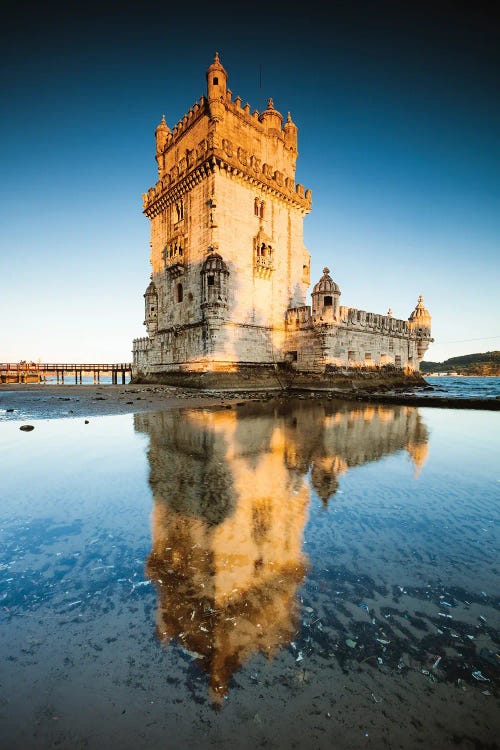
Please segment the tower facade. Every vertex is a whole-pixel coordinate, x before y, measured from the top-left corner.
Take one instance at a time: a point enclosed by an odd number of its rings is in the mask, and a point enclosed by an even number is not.
[[[303,219],[311,206],[311,193],[295,183],[297,151],[297,130],[289,116],[283,128],[281,115],[270,100],[264,112],[253,111],[227,89],[227,74],[217,56],[207,71],[207,92],[170,131],[164,117],[156,130],[157,184],[143,196],[144,212],[151,222],[151,282],[145,296],[147,338],[134,341],[134,369],[146,375],[177,369],[231,369],[238,363],[271,363],[281,358],[285,328],[285,310],[292,304],[304,303],[309,280],[309,254],[303,245]]]
[[[143,196],[144,213],[151,222],[151,280],[144,295],[147,336],[133,341],[133,377],[151,380],[173,372],[237,371],[246,366],[273,366],[286,360],[299,370],[321,372],[330,364],[349,366],[391,364],[414,371],[430,340],[430,316],[426,310],[425,326],[340,306],[340,289],[326,271],[314,288],[312,312],[305,299],[310,282],[310,256],[303,242],[303,219],[311,209],[311,192],[295,181],[298,131],[289,113],[285,121],[271,99],[260,114],[228,89],[228,76],[217,54],[206,72],[206,92],[171,130],[163,117],[155,132],[158,181]],[[373,338],[373,332],[385,336],[384,340]]]

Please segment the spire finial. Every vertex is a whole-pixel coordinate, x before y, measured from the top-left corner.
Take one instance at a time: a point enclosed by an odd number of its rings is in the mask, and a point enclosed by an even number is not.
[[[219,54],[216,50],[214,58],[214,62],[220,62],[219,58]]]
[[[267,108],[270,109],[274,109],[274,105],[273,100],[270,96],[268,99]]]
[[[289,111],[287,114],[287,123],[291,123],[292,121],[291,114]]]
[[[423,305],[423,295],[419,295],[418,299],[418,303]]]
[[[388,312],[387,310],[387,315],[390,319],[391,318],[393,317],[393,313],[392,308],[389,307]]]
[[[330,269],[328,267],[324,267],[323,272],[324,275],[328,275],[330,273]]]

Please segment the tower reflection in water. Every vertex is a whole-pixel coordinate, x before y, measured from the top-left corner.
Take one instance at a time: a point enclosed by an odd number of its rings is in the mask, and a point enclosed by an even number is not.
[[[220,702],[226,693],[232,675],[253,653],[262,652],[271,658],[277,650],[293,641],[300,624],[300,603],[298,591],[307,571],[308,561],[302,549],[312,486],[325,506],[338,487],[338,477],[349,469],[400,450],[407,450],[418,471],[427,454],[427,432],[416,409],[405,407],[366,406],[361,408],[299,401],[282,404],[247,403],[239,409],[211,411],[189,410],[135,415],[135,429],[149,435],[150,482],[154,500],[152,515],[152,549],[146,564],[147,575],[155,582],[158,594],[157,635],[165,645],[174,639],[197,659],[199,666],[209,674],[211,698]]]

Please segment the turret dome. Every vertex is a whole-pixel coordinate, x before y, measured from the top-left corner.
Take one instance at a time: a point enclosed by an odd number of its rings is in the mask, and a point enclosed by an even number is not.
[[[338,285],[333,281],[329,274],[329,270],[326,266],[323,270],[323,275],[319,281],[314,286],[312,294],[320,293],[321,294],[341,294],[340,289]]]
[[[170,131],[166,123],[165,116],[166,115],[162,115],[162,118],[155,131],[156,135],[160,132],[162,132],[169,133]]]
[[[227,73],[220,61],[218,52],[215,52],[214,60],[207,70],[207,77],[212,73],[218,72],[222,73],[227,77]]]
[[[428,310],[424,306],[423,301],[423,297],[421,294],[418,299],[418,302],[415,308],[409,317],[409,321],[417,324],[422,323],[430,323],[431,316]]]
[[[228,268],[221,255],[215,252],[211,252],[206,258],[203,264],[202,268],[202,272],[208,273],[213,272],[219,272],[228,273]]]
[[[150,283],[147,288],[144,296],[148,295],[156,295],[157,293],[156,287],[153,281],[151,279]]]

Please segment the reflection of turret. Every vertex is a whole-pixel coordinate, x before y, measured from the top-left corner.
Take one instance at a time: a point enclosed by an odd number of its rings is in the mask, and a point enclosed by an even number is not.
[[[219,703],[226,693],[233,673],[257,651],[270,657],[293,638],[299,623],[297,592],[306,572],[307,560],[302,551],[303,530],[307,520],[310,491],[306,476],[310,469],[311,483],[325,505],[337,489],[339,477],[350,468],[406,448],[416,462],[427,447],[427,432],[415,408],[372,405],[353,408],[347,404],[304,402],[277,404],[251,403],[239,412],[194,410],[135,415],[135,429],[149,433],[150,482],[154,496],[152,519],[152,549],[145,569],[158,588],[157,634],[166,645],[173,639],[195,656],[200,667],[209,674],[211,695]]]
[[[422,467],[427,458],[428,452],[428,434],[424,425],[420,422],[419,422],[416,429],[409,438],[406,448],[410,456],[415,467],[414,477],[418,478]]]
[[[348,468],[379,460],[382,456],[406,449],[411,453],[416,442],[421,448],[427,446],[428,434],[416,408],[404,407],[389,407],[382,405],[367,405],[362,407],[322,405],[316,401],[303,407],[296,406],[286,419],[286,442],[285,459],[289,470],[298,474],[305,474],[311,466],[311,483],[326,507],[330,497],[337,491],[338,477],[345,473]]]

